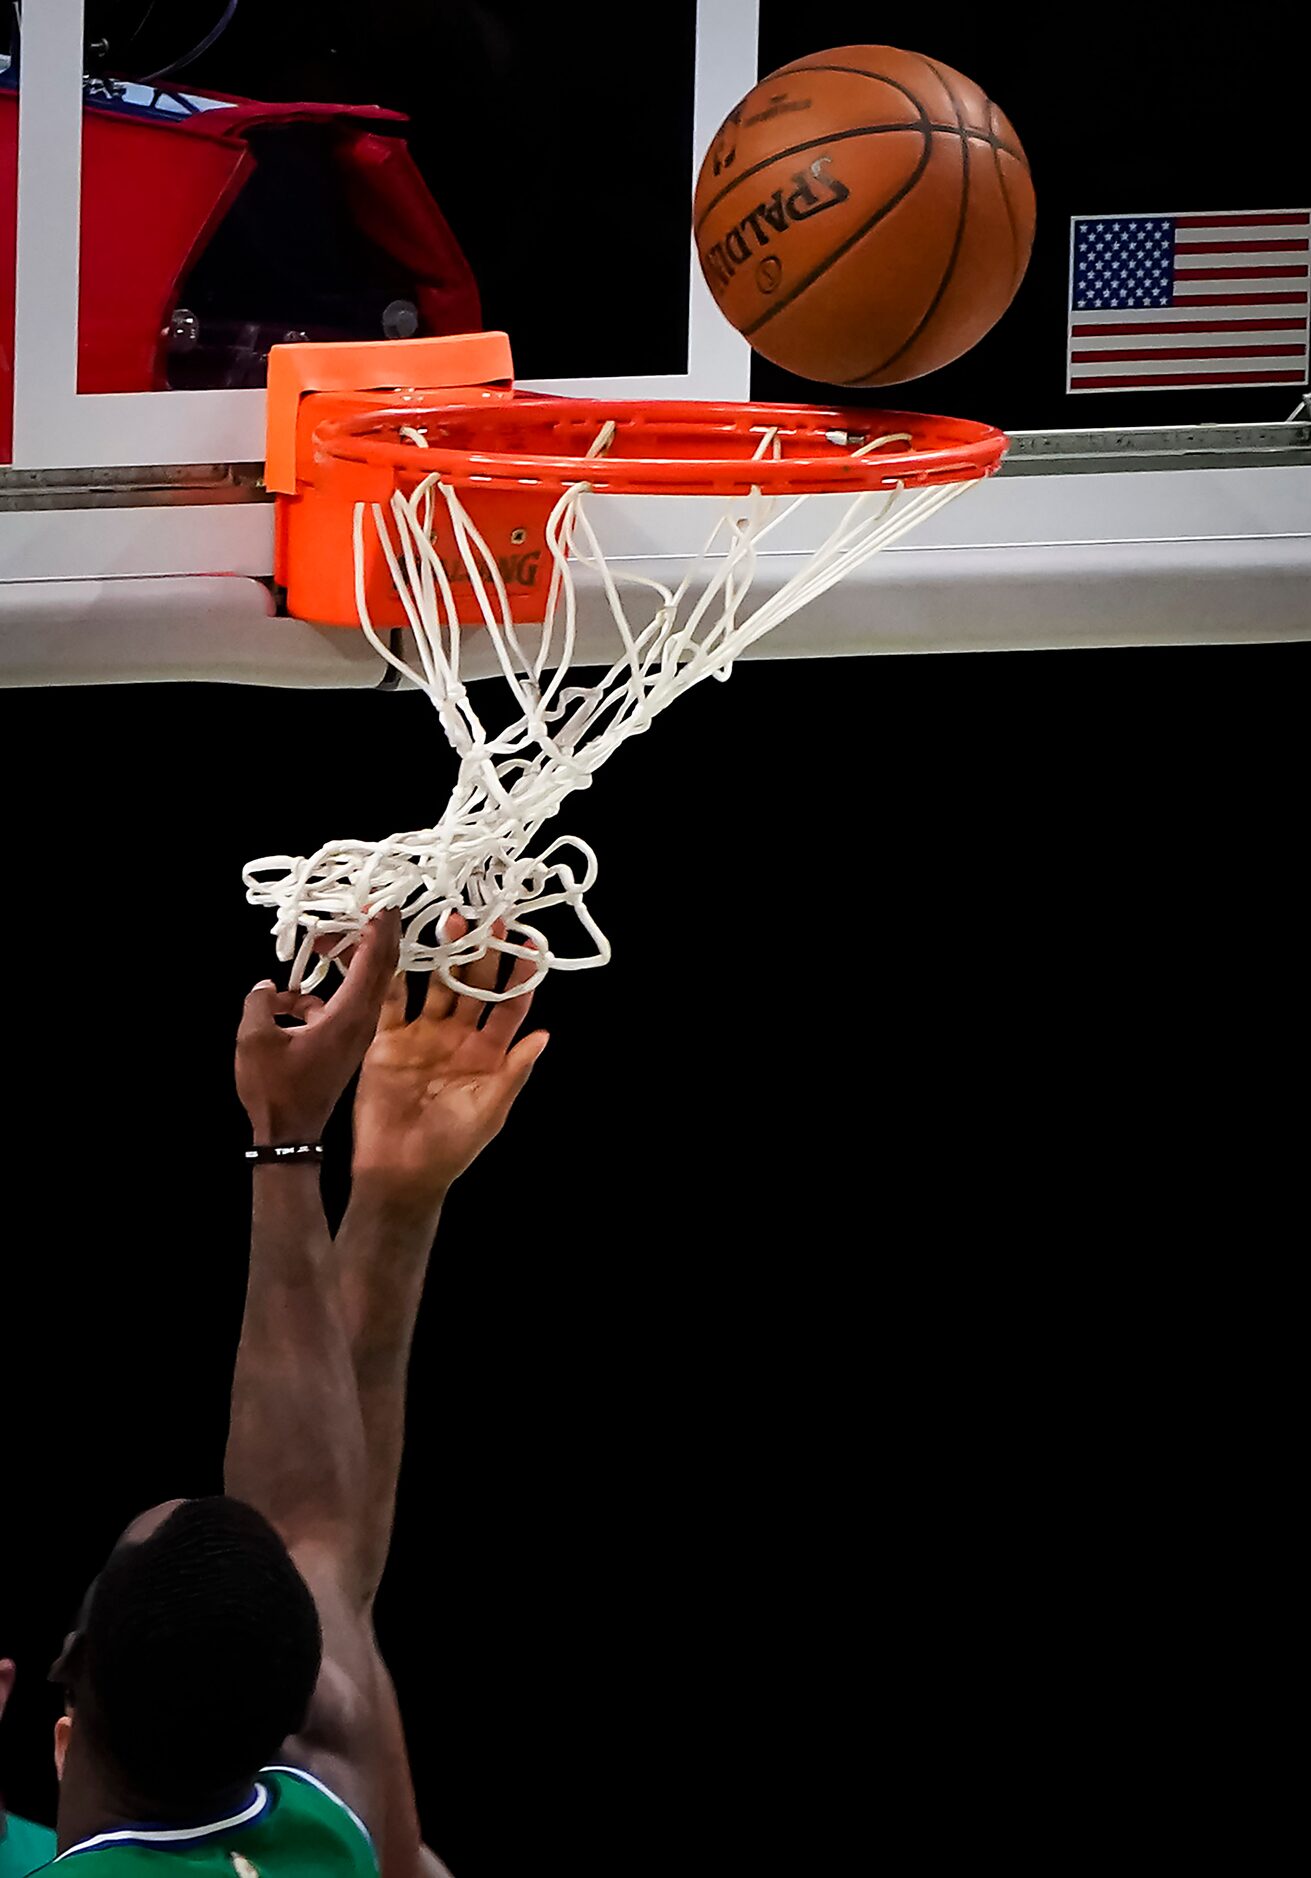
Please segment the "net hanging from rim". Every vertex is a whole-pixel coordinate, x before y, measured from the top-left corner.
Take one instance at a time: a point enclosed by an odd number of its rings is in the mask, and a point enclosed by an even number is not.
[[[451,989],[494,1002],[505,994],[464,985],[452,973],[489,949],[534,961],[534,973],[513,995],[529,992],[549,971],[592,968],[608,961],[611,947],[586,904],[598,874],[595,852],[577,836],[543,834],[569,795],[685,691],[709,678],[728,679],[735,660],[772,630],[927,519],[1000,461],[1007,440],[986,426],[865,411],[752,406],[619,406],[527,399],[489,410],[409,410],[324,426],[315,443],[356,463],[383,463],[396,472],[389,500],[355,502],[352,540],[358,622],[378,655],[428,695],[458,763],[444,806],[432,825],[374,841],[332,840],[309,856],[267,855],[244,868],[248,901],[272,911],[278,959],[292,962],[291,985],[312,990],[376,909],[402,909],[401,969],[437,973]],[[606,492],[718,494],[713,526],[676,585],[611,567],[594,512]],[[549,576],[540,629],[517,624],[500,565],[476,518],[486,492],[533,484],[548,504],[543,541]],[[855,490],[829,533],[775,592],[748,609],[761,548],[809,494]],[[578,572],[594,576],[616,635],[612,662],[591,684],[578,681]],[[414,660],[399,657],[374,625],[366,591],[365,560],[380,548],[413,638]],[[508,695],[502,727],[493,729],[461,676],[467,632],[487,634]],[[555,950],[536,920],[566,905],[577,923],[576,950]],[[525,423],[532,442],[591,434],[585,452],[562,456],[522,450]],[[468,921],[460,939],[443,937],[452,913]],[[458,559],[437,552],[439,531]],[[519,449],[502,447],[511,423]],[[471,589],[478,620],[467,624]],[[493,689],[480,683],[480,707]]]

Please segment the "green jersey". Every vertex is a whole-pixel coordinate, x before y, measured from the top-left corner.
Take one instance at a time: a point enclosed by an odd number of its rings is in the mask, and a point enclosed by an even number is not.
[[[55,1835],[47,1829],[36,1825],[16,1815],[0,1813],[0,1878],[29,1878],[29,1874],[48,1864],[55,1857]]]
[[[86,1878],[378,1878],[378,1862],[369,1833],[357,1816],[323,1784],[305,1772],[282,1767],[263,1769],[249,1805],[229,1818],[190,1828],[133,1826],[101,1833],[59,1855],[49,1870],[63,1864]]]

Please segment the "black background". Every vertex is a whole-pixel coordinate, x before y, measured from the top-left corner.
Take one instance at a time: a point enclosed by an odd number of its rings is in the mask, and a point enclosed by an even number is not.
[[[849,1833],[960,1850],[998,1833],[1036,1870],[1085,1781],[1122,1783],[1142,1759],[1160,1796],[1159,1708],[1193,1685],[1215,1696],[1215,1641],[1196,1651],[1204,1583],[1228,1532],[1216,1480],[1253,1464],[1234,1427],[1259,1404],[1262,1456],[1281,1425],[1285,1368],[1269,1359],[1301,1214],[1285,1211],[1302,1154],[1301,648],[765,665],[698,692],[624,752],[563,823],[597,842],[604,869],[594,906],[617,944],[609,970],[551,983],[539,1004],[554,1040],[510,1127],[451,1200],[419,1329],[400,1523],[379,1620],[406,1712],[427,1831],[460,1878],[499,1878],[540,1859],[590,1873],[833,1860]],[[160,1497],[216,1488],[245,1257],[247,1189],[229,1063],[240,996],[271,960],[237,877],[249,855],[337,830],[387,831],[437,799],[444,757],[424,700],[164,688],[0,697],[0,775],[16,831],[7,943],[8,1169],[3,1331],[4,1632],[26,1679],[2,1743],[11,1803],[47,1814],[49,1701],[38,1679],[88,1578],[125,1520]],[[1173,1564],[1191,1492],[1218,1530]],[[828,744],[806,792],[794,737],[821,724]]]
[[[510,1127],[451,1200],[419,1329],[400,1525],[379,1621],[406,1713],[427,1833],[460,1878],[504,1878],[546,1865],[582,1873],[830,1869],[873,1847],[921,1869],[984,1845],[1046,1872],[1054,1849],[1097,1845],[1138,1796],[1169,1807],[1175,1706],[1207,1707],[1222,1673],[1208,1588],[1229,1527],[1215,1497],[1254,1463],[1233,1435],[1247,1414],[1279,1427],[1283,1369],[1269,1354],[1300,1229],[1285,1200],[1302,1151],[1304,647],[763,664],[690,696],[561,817],[601,851],[595,907],[617,948],[609,970],[551,982],[539,1004],[554,1041]],[[44,1666],[111,1539],[147,1503],[216,1487],[245,1259],[247,1188],[229,1056],[241,995],[271,964],[261,918],[242,903],[238,869],[251,854],[414,824],[444,793],[445,747],[423,699],[164,687],[0,695],[0,779],[10,824],[5,950],[9,1209],[0,1279],[4,1483],[0,1645],[19,1654],[23,1683],[0,1742],[9,1801],[40,1818],[52,1811]],[[1083,102],[1061,135],[1088,152],[1072,209],[1131,209],[1122,109]],[[928,46],[988,84],[1039,156],[1044,134],[979,32]],[[812,30],[766,19],[767,59],[871,34],[841,5]],[[330,13],[346,36],[326,97],[372,32],[405,16],[382,5]],[[1008,386],[1022,347],[998,331],[982,386]],[[255,90],[216,53],[210,82]],[[1305,198],[1262,177],[1257,202]],[[1248,205],[1236,183],[1200,206]]]

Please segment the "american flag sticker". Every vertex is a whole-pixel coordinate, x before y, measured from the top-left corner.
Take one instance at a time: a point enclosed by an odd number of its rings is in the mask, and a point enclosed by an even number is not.
[[[1067,389],[1071,394],[1179,388],[1306,385],[1311,334],[1311,210],[1274,210],[1233,213],[1076,217],[1072,227]]]

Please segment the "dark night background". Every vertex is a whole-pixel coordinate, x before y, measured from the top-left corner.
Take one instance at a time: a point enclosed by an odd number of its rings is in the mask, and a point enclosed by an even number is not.
[[[1161,1709],[1213,1700],[1222,1665],[1193,1635],[1224,1528],[1188,1547],[1196,1506],[1247,1469],[1232,1430],[1245,1413],[1279,1424],[1284,1371],[1264,1356],[1294,1230],[1284,1204],[1305,1103],[1292,1076],[1304,1050],[1304,646],[759,664],[690,696],[562,815],[602,856],[594,909],[616,944],[610,969],[550,982],[538,1010],[554,1041],[511,1125],[450,1202],[419,1327],[400,1523],[379,1624],[406,1711],[427,1834],[460,1878],[509,1878],[548,1863],[580,1874],[832,1870],[852,1833],[926,1871],[966,1846],[1003,1844],[1020,1868],[1049,1868],[1053,1829],[1091,1846],[1137,1792],[1168,1796]],[[423,698],[164,687],[0,694],[0,776],[11,824],[6,930],[9,1224],[0,1278],[4,1482],[0,1647],[20,1657],[20,1691],[0,1738],[0,1783],[16,1809],[51,1816],[45,1669],[90,1574],[125,1521],[155,1499],[216,1488],[244,1274],[248,1189],[229,1056],[241,995],[271,964],[261,917],[243,905],[239,868],[253,854],[411,824],[442,796],[445,749]],[[251,0],[189,82],[241,92],[392,102],[416,114],[415,144],[483,279],[489,323],[524,321],[524,372],[612,368],[559,353],[581,299],[664,348],[665,268],[685,265],[686,133],[652,135],[647,259],[607,237],[606,195],[570,190],[568,265],[555,261],[540,192],[511,187],[535,148],[557,183],[575,149],[686,121],[687,5],[662,5],[648,58],[615,8],[442,5]],[[815,23],[766,0],[762,68],[826,43],[908,38],[979,78],[1017,123],[1037,172],[1045,241],[1010,321],[915,400],[1024,426],[1287,415],[1287,393],[1135,402],[1063,398],[1059,308],[1071,211],[1303,204],[1310,180],[1234,136],[1189,138],[1187,170],[1138,164],[1243,86],[1242,54],[1144,44],[1126,72],[1066,61],[1057,84],[1024,10],[922,32],[840,3]],[[170,0],[146,26],[139,70],[198,36],[217,8]],[[475,148],[486,197],[459,185]],[[590,229],[606,265],[578,265]]]

